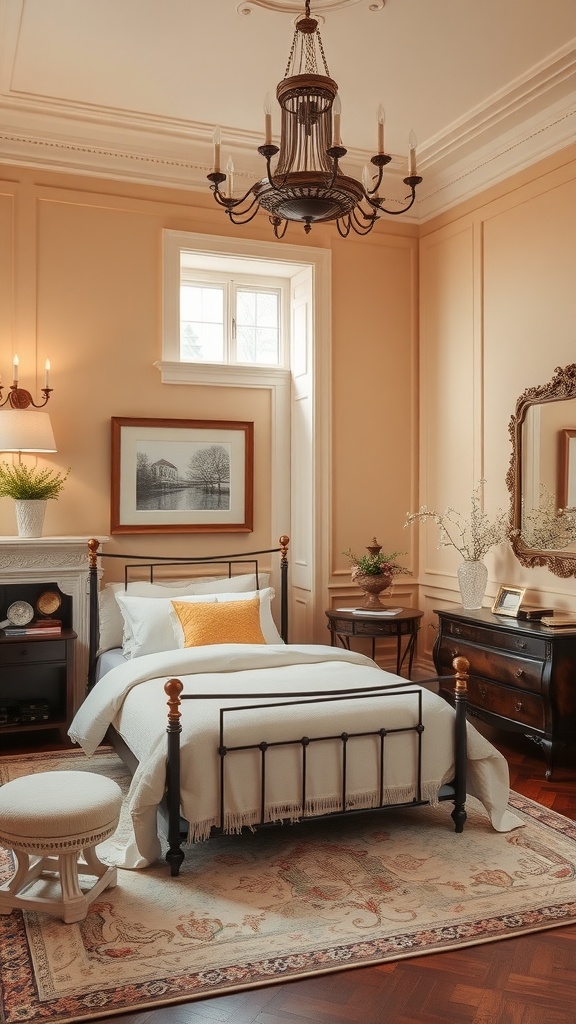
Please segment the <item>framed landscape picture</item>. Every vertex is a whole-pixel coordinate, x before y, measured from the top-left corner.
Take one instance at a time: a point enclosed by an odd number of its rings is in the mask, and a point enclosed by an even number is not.
[[[111,533],[250,532],[253,528],[253,492],[254,426],[253,422],[167,419],[141,419],[112,417]]]

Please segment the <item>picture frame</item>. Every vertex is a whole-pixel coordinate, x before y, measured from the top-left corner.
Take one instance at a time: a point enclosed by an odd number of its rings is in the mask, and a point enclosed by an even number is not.
[[[494,614],[517,617],[526,589],[524,588],[506,585],[501,585],[491,609]]]
[[[214,532],[252,532],[253,522],[254,424],[248,421],[239,421],[111,417],[111,534]]]

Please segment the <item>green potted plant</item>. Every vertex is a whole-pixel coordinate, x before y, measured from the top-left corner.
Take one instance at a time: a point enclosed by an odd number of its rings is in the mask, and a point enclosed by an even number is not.
[[[48,468],[30,467],[21,462],[11,464],[0,461],[0,497],[12,497],[15,501],[18,536],[35,537],[41,536],[47,500],[58,498],[70,471],[69,469],[64,473]]]

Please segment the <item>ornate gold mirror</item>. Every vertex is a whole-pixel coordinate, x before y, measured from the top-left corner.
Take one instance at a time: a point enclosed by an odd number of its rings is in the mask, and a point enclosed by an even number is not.
[[[511,497],[511,543],[516,556],[525,567],[546,566],[555,574],[562,577],[576,576],[576,363],[563,367],[557,367],[551,380],[545,385],[527,389],[519,398],[509,425],[512,453],[506,480]]]

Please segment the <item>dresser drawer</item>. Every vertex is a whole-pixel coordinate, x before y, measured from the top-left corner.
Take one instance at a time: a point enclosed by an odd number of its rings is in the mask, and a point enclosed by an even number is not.
[[[66,644],[64,640],[56,640],[40,641],[34,640],[30,642],[5,643],[0,646],[0,664],[6,666],[26,663],[63,662],[66,658]]]
[[[544,731],[545,725],[544,703],[540,697],[529,693],[521,693],[510,688],[497,685],[488,681],[470,678],[468,688],[468,702],[471,709],[477,708],[539,730]]]
[[[443,635],[475,643],[479,645],[495,648],[500,651],[508,651],[544,661],[548,655],[548,641],[544,638],[504,632],[500,630],[496,630],[470,623],[465,623],[453,620],[444,623]]]
[[[484,649],[456,639],[443,638],[440,654],[441,662],[449,670],[455,656],[464,656],[470,662],[470,675],[477,675],[487,679],[539,693],[541,692],[542,678],[544,663],[524,657],[493,650]]]

